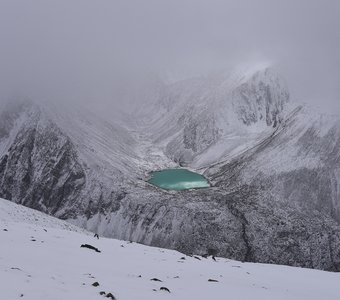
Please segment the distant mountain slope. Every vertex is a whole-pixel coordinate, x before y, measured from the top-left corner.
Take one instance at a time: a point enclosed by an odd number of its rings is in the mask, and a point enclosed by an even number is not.
[[[212,163],[233,151],[238,151],[246,144],[256,143],[263,135],[271,131],[280,124],[283,118],[284,109],[289,100],[289,94],[284,82],[276,73],[268,68],[248,74],[220,74],[207,78],[200,78],[182,81],[171,85],[164,92],[158,105],[159,109],[157,113],[153,110],[148,119],[155,118],[148,129],[153,134],[155,142],[164,145],[165,153],[174,160],[182,164],[198,167]]]
[[[335,271],[340,271],[339,126],[338,117],[322,116],[303,106],[289,102],[289,93],[282,79],[272,70],[266,68],[244,73],[222,74],[182,81],[168,85],[158,85],[150,100],[154,105],[142,107],[139,114],[133,115],[124,123],[105,120],[82,107],[28,102],[13,103],[2,109],[0,121],[0,196],[69,221],[101,235],[179,250],[188,254],[216,253],[217,255],[244,261],[284,264]],[[164,191],[145,182],[151,170],[179,166],[180,164],[204,174],[214,186],[207,189],[188,191]]]
[[[206,175],[218,186],[222,188],[230,188],[234,185],[238,186],[244,184],[255,185],[273,195],[280,202],[296,206],[298,210],[304,211],[309,210],[316,210],[330,216],[340,223],[340,118],[316,114],[312,109],[301,106],[295,109],[284,121],[271,136],[255,147],[250,149],[235,157],[208,168]]]
[[[101,120],[89,112],[78,107],[59,107],[49,104],[38,104],[25,102],[10,103],[2,113],[6,117],[2,119],[3,125],[0,143],[2,151],[0,161],[0,195],[9,199],[63,218],[84,214],[91,215],[91,207],[92,203],[102,208],[121,195],[123,183],[141,174],[138,163],[141,159],[136,153],[136,142],[126,130],[119,126]]]
[[[91,235],[62,221],[16,204],[0,199],[0,266],[1,298],[8,300],[21,298],[34,300],[47,299],[51,300],[68,299],[102,299],[110,293],[117,299],[206,299],[211,297],[217,300],[228,297],[234,299],[283,299],[287,300],[300,299],[338,299],[339,291],[339,274],[291,267],[246,263],[220,258],[189,257],[175,251],[149,247],[133,243],[110,239],[101,238],[98,240]],[[89,244],[98,248],[101,253],[85,248],[80,248],[81,244]],[[170,292],[161,288],[166,287]],[[98,286],[92,286],[97,282]]]

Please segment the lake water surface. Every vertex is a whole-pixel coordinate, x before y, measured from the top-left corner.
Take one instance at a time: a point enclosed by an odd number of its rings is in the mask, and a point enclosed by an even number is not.
[[[209,183],[205,177],[197,173],[192,172],[186,169],[167,169],[159,171],[155,171],[151,173],[151,177],[148,182],[158,187],[169,190],[183,190],[197,188],[203,188],[210,187]]]

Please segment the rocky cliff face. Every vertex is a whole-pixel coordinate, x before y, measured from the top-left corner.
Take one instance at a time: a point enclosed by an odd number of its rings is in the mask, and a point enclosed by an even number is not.
[[[68,137],[63,134],[56,125],[44,118],[39,110],[30,109],[21,112],[27,119],[21,123],[18,128],[12,129],[17,131],[16,135],[11,144],[0,160],[0,174],[1,196],[7,199],[11,199],[27,206],[52,214],[57,214],[58,212],[78,198],[85,183],[85,174],[83,169],[77,159],[77,154],[72,147],[72,144]],[[14,122],[18,121],[20,109],[14,114],[17,118]]]
[[[133,161],[134,157],[130,157],[131,149],[129,148],[131,140],[127,136],[122,153],[121,138],[111,131],[109,136],[98,136],[95,129],[105,133],[107,124],[94,124],[90,114],[86,120],[82,118],[75,121],[74,116],[67,110],[62,119],[58,117],[58,110],[54,110],[54,116],[46,107],[27,102],[21,103],[11,103],[3,112],[11,122],[10,130],[5,127],[3,131],[7,130],[6,135],[0,140],[2,147],[0,163],[0,195],[5,198],[62,218],[76,217],[78,213],[90,217],[94,210],[102,210],[122,193],[122,189],[118,188],[127,178],[128,173],[134,165]],[[115,145],[114,149],[108,149],[108,145],[114,140]],[[108,161],[117,163],[108,166]],[[77,127],[78,121],[83,128]],[[140,171],[136,168],[136,176]]]
[[[163,117],[156,120],[149,129],[155,137],[154,142],[164,146],[164,151],[167,156],[183,165],[192,165],[196,167],[215,162],[217,156],[223,156],[224,152],[230,152],[232,148],[244,145],[246,140],[254,139],[258,140],[258,135],[262,134],[264,130],[274,128],[282,122],[284,109],[289,101],[289,94],[284,82],[275,72],[267,68],[246,76],[237,76],[233,74],[219,74],[211,78],[202,78],[184,81],[172,85],[168,90],[163,93],[159,115],[166,111]],[[222,148],[214,152],[211,161],[209,150],[215,147]]]
[[[246,125],[250,126],[251,124],[255,124],[259,122],[265,122],[267,126],[277,127],[282,122],[283,118],[282,113],[286,104],[289,102],[289,94],[284,82],[279,76],[269,69],[264,69],[266,70],[256,72],[250,79],[242,83],[232,91],[232,101],[233,107],[239,119]]]
[[[8,199],[59,217],[103,235],[193,253],[219,255],[245,261],[285,264],[336,271],[340,271],[340,239],[339,158],[340,128],[338,119],[311,113],[308,108],[288,104],[288,92],[281,80],[269,69],[246,76],[220,76],[177,83],[162,89],[158,106],[153,107],[147,123],[144,119],[142,130],[129,131],[114,123],[105,121],[84,110],[26,103],[15,104],[3,110],[0,122],[0,197]],[[214,184],[211,188],[191,191],[163,191],[145,182],[148,172],[154,169],[176,166],[180,162],[202,173]],[[143,114],[148,116],[144,108]]]

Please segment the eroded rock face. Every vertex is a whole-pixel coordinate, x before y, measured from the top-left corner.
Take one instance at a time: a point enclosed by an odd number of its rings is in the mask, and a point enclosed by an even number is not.
[[[45,119],[41,116],[41,112],[39,110],[30,113],[28,119],[21,126],[7,152],[0,160],[1,197],[14,200],[16,202],[45,212],[51,214],[56,214],[62,207],[70,205],[74,199],[78,198],[85,184],[85,174],[80,164],[77,160],[77,155],[73,148],[69,139],[51,122]]]
[[[313,114],[301,106],[287,111],[288,93],[277,78],[270,73],[262,72],[227,87],[225,82],[216,80],[206,85],[196,81],[189,87],[185,84],[170,86],[166,92],[167,105],[165,116],[143,127],[144,133],[137,132],[139,137],[121,127],[107,123],[87,113],[58,112],[30,103],[14,105],[3,111],[0,127],[0,196],[59,217],[103,235],[178,250],[186,253],[205,254],[209,253],[245,261],[285,264],[336,271],[340,271],[340,201],[339,197],[340,167],[340,129],[338,120]],[[189,191],[167,192],[149,185],[143,180],[148,171],[167,166],[169,159],[192,166],[210,154],[210,164],[200,170],[214,186],[207,189]],[[216,153],[228,145],[238,139],[231,153]],[[221,142],[216,151],[208,152]],[[163,151],[153,152],[155,147]],[[171,100],[175,94],[177,101]]]
[[[283,118],[282,113],[286,104],[289,102],[289,95],[288,90],[285,86],[283,80],[269,69],[263,70],[265,71],[255,73],[250,80],[243,83],[232,91],[233,106],[239,119],[246,125],[254,124],[258,122],[265,121],[266,125],[269,126],[276,127],[282,122]]]
[[[232,136],[240,136],[253,135],[257,128],[271,128],[279,126],[284,118],[284,110],[289,100],[289,93],[283,80],[276,73],[269,69],[265,69],[257,72],[250,76],[231,76],[221,75],[210,79],[204,78],[193,80],[189,80],[175,84],[163,95],[164,109],[166,113],[163,118],[157,119],[150,129],[156,138],[155,143],[166,143],[165,154],[172,159],[184,165],[189,165],[215,145],[221,143]],[[169,103],[174,103],[170,107]],[[197,167],[202,167],[198,163]],[[244,139],[241,143],[245,143]]]

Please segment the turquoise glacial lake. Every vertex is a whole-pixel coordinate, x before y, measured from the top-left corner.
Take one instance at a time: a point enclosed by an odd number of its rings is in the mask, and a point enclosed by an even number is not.
[[[151,173],[151,178],[147,181],[154,185],[163,189],[170,190],[183,190],[190,189],[203,188],[210,187],[210,185],[206,178],[198,173],[192,172],[186,169],[166,169],[159,171],[155,171]]]

